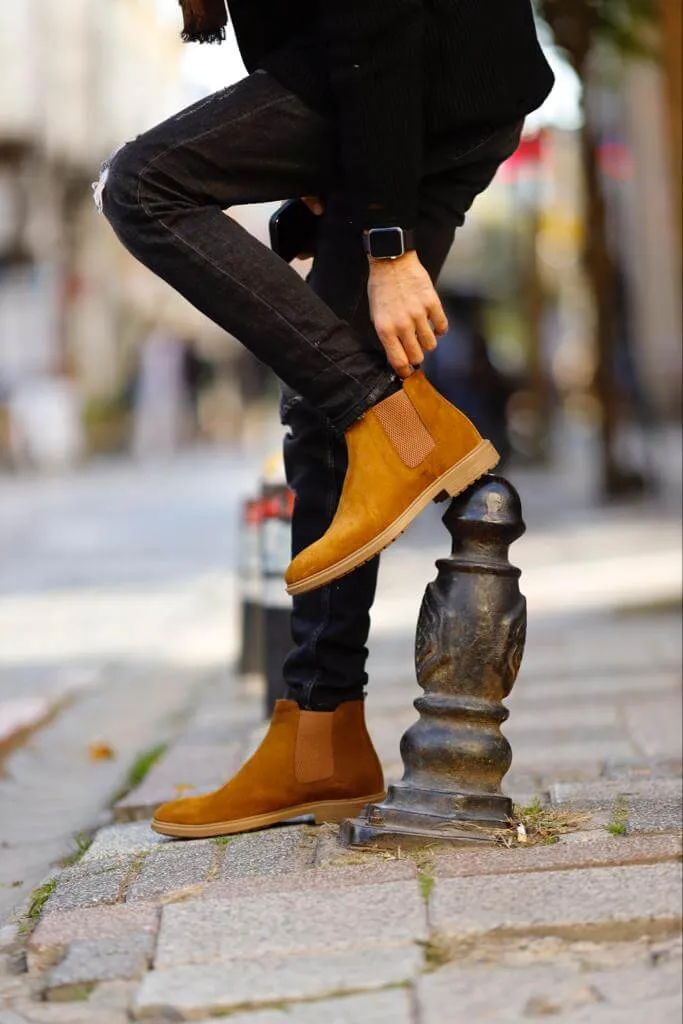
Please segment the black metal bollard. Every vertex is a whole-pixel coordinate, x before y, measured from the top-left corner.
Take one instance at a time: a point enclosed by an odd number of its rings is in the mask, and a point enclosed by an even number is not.
[[[421,717],[404,735],[400,744],[405,773],[401,782],[390,787],[385,802],[366,807],[362,817],[343,822],[340,841],[347,846],[397,847],[435,841],[492,840],[511,824],[512,802],[501,793],[501,782],[512,761],[511,747],[499,728],[510,714],[502,702],[512,690],[522,659],[526,634],[526,602],[519,589],[520,571],[508,562],[508,548],[525,530],[519,496],[513,487],[501,477],[488,476],[452,502],[442,519],[452,536],[452,557],[438,561],[438,578],[427,587],[418,621],[416,643],[416,667],[419,684],[425,692],[414,704]]]
[[[261,564],[262,580],[263,652],[266,687],[265,696],[265,708],[266,718],[271,716],[277,699],[283,696],[284,687],[282,670],[284,660],[292,647],[291,632],[291,601],[286,592],[283,578],[291,556],[291,526],[294,498],[286,484],[274,484],[264,483],[263,488],[263,518],[261,532]]]

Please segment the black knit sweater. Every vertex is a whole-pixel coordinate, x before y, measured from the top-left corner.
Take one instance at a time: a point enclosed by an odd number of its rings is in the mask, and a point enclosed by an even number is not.
[[[529,0],[227,0],[241,55],[249,72],[262,67],[316,110],[334,113],[339,123],[344,185],[362,209],[366,226],[397,224],[413,228],[417,215],[417,196],[424,144],[435,138],[513,122],[540,106],[552,87],[553,76],[538,43]]]

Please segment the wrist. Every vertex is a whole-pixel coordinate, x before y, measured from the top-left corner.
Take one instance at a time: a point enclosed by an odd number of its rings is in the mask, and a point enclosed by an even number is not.
[[[418,255],[415,249],[407,250],[403,255],[390,259],[375,258],[370,255],[367,256],[369,267],[371,273],[385,272],[399,265],[406,266],[418,261]]]
[[[415,230],[396,225],[370,228],[363,231],[363,246],[366,254],[374,259],[389,261],[398,259],[408,252],[415,249]]]

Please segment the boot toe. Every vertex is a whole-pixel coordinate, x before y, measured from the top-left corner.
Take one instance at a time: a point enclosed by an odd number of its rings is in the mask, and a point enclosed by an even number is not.
[[[206,801],[199,797],[190,797],[164,803],[155,812],[155,821],[167,825],[194,825],[203,824],[206,817]]]
[[[293,559],[285,573],[285,583],[289,586],[299,583],[313,575],[319,570],[315,556],[314,545],[299,554]]]

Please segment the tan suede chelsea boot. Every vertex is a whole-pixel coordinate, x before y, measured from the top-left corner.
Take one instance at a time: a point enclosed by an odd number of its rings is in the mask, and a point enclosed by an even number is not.
[[[405,381],[401,390],[372,408],[346,432],[349,464],[338,508],[332,523],[322,538],[299,554],[291,563],[285,576],[289,595],[298,595],[325,585],[345,575],[369,560],[395,540],[430,502],[459,494],[497,464],[499,456],[492,444],[484,440],[470,421],[435,390],[420,370]]]
[[[256,751],[232,780],[220,789],[207,795],[180,799],[163,805],[157,811],[151,827],[160,834],[181,838],[197,838],[227,835],[258,829],[295,817],[311,814],[317,823],[334,822],[357,815],[365,805],[384,798],[384,782],[381,766],[366,728],[363,701],[345,702],[332,712],[304,711],[293,701],[278,700],[268,732]]]

